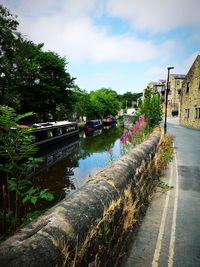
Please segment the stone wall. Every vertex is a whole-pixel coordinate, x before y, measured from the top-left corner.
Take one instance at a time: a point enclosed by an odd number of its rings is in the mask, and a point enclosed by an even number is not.
[[[200,129],[200,56],[197,56],[196,60],[195,61],[189,71],[184,81],[181,93],[180,114],[180,125],[184,126],[189,127]]]
[[[149,138],[149,139],[136,147],[106,168],[97,173],[94,177],[89,177],[86,183],[81,189],[65,199],[52,208],[45,214],[41,216],[35,221],[24,228],[18,233],[3,243],[0,248],[0,266],[4,267],[25,266],[31,267],[71,266],[100,266],[98,267],[114,266],[119,259],[127,233],[134,227],[146,203],[154,185],[154,160],[160,139],[160,132],[156,131]]]

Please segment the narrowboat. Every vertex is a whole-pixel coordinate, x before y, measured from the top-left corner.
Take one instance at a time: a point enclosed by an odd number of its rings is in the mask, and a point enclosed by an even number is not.
[[[99,129],[103,127],[102,122],[103,121],[96,119],[98,120],[93,120],[87,121],[84,127],[84,131],[87,132],[91,132],[95,130]]]
[[[111,116],[109,116],[103,119],[103,124],[105,125],[109,125],[117,123],[116,122],[116,118]]]
[[[33,129],[32,133],[34,136],[34,141],[33,145],[36,146],[42,146],[50,143],[59,141],[65,138],[72,137],[70,136],[78,135],[78,127],[76,122],[62,121],[58,121],[56,122],[36,123],[35,123],[31,125]],[[23,125],[19,125],[19,127],[26,127]]]

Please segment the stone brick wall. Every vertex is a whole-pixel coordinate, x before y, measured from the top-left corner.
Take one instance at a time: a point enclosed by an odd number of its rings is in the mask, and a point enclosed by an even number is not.
[[[189,127],[200,129],[200,56],[198,56],[189,71],[183,84],[182,93],[181,91],[180,112],[180,125],[184,126]]]
[[[174,110],[178,110],[179,113],[180,99],[178,91],[182,88],[183,80],[184,79],[179,79],[178,76],[174,75],[170,75],[169,77],[170,87],[170,91],[168,95],[168,111],[167,113],[170,118],[172,115],[172,111]]]
[[[18,233],[3,243],[0,248],[0,266],[7,267],[26,266],[30,267],[81,266],[79,267],[90,266],[109,267],[114,266],[119,257],[124,240],[127,234],[135,225],[146,203],[154,185],[154,160],[160,139],[160,132],[158,131],[152,134],[149,139],[136,147],[106,168],[97,173],[94,177],[89,177],[85,185],[79,190],[59,203],[35,221],[24,228]]]

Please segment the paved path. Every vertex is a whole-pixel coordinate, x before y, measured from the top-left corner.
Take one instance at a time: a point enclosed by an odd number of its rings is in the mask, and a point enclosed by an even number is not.
[[[158,193],[157,197],[153,200],[148,209],[145,217],[137,234],[133,234],[132,240],[129,252],[122,263],[121,267],[158,267],[173,267],[200,267],[200,131],[184,128],[179,126],[176,118],[168,120],[168,132],[175,135],[175,148],[176,152],[172,163],[171,163],[164,179],[167,183],[175,187],[166,193]]]

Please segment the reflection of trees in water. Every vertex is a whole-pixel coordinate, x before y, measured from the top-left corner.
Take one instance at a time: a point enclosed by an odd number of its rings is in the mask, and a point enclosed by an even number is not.
[[[113,127],[113,128],[106,130],[108,129],[103,129],[102,134],[97,136],[91,136],[84,139],[80,140],[80,150],[86,152],[86,155],[84,156],[88,156],[92,153],[99,152],[103,152],[107,150],[114,145],[114,143],[119,137],[120,139],[123,130],[124,129],[120,128]]]
[[[74,177],[74,172],[73,170],[78,167],[78,160],[74,154],[72,154],[67,157],[58,161],[51,165],[47,166],[37,173],[34,177],[34,183],[36,186],[40,186],[42,188],[49,188],[50,192],[54,193],[55,199],[55,203],[65,197],[65,188],[69,187],[70,188],[74,189],[75,185],[74,186],[73,182],[70,177]]]
[[[71,191],[75,190],[77,185],[76,186],[76,182],[74,178],[74,168],[70,167],[66,167],[65,170],[65,177],[66,183],[64,188],[65,194],[66,195],[68,195]]]

